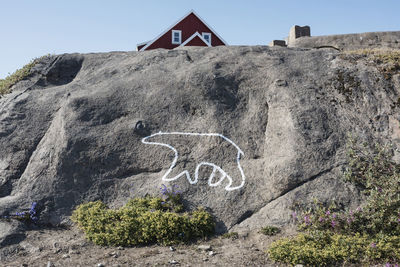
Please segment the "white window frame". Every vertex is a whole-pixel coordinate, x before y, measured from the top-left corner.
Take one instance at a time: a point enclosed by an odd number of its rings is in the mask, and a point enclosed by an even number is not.
[[[206,32],[202,32],[202,36],[207,42],[207,38],[206,40],[205,36],[208,36],[209,40],[208,38],[209,42],[208,42],[211,46],[211,33]]]
[[[181,44],[182,42],[182,31],[180,30],[172,30],[172,44]],[[175,33],[178,33],[179,35],[179,42],[175,42],[174,37]]]

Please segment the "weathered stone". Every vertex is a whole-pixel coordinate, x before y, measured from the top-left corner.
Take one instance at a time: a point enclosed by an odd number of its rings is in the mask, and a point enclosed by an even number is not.
[[[199,245],[197,248],[204,251],[208,251],[211,250],[211,246],[209,245]]]
[[[217,220],[217,231],[222,232],[237,227],[241,229],[258,229],[266,225],[282,225],[290,222],[291,208],[297,203],[312,203],[314,196],[324,202],[335,200],[340,204],[349,206],[358,204],[360,200],[357,190],[341,181],[342,171],[345,166],[346,139],[349,131],[371,144],[375,139],[398,142],[393,127],[395,120],[399,121],[399,108],[392,103],[399,98],[397,84],[390,86],[376,67],[367,62],[360,61],[356,64],[342,59],[335,50],[278,49],[257,46],[243,47],[190,48],[171,50],[154,50],[146,52],[118,52],[98,54],[76,54],[55,56],[40,64],[29,79],[16,85],[13,92],[0,98],[0,216],[28,209],[33,201],[38,202],[40,222],[54,224],[67,223],[74,207],[83,202],[101,199],[112,207],[121,206],[133,197],[158,194],[161,184],[179,186],[187,208],[203,206],[210,210]],[[172,146],[179,152],[178,160],[168,177],[187,170],[191,180],[184,175],[173,181],[166,182],[161,179],[170,168],[175,156]],[[232,184],[227,177],[219,185],[222,170],[231,176]],[[176,133],[216,133],[222,135],[185,135]],[[207,181],[214,166],[219,166],[213,180]],[[147,139],[162,145],[143,143],[142,139],[150,135],[154,135]],[[197,169],[199,175],[197,183],[192,183]]]
[[[0,248],[10,245],[15,244],[17,244],[25,238],[25,234],[24,233],[25,227],[23,223],[19,221],[15,220],[0,220]]]
[[[311,35],[310,26],[302,26],[294,25],[290,30],[288,38],[288,45],[291,46],[295,43],[296,39],[302,37],[310,37]]]
[[[286,47],[287,45],[285,40],[274,40],[272,41],[267,45],[272,46],[279,46]]]

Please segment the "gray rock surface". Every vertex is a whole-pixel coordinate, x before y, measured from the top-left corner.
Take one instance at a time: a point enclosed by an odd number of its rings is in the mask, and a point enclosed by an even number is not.
[[[0,248],[11,245],[19,243],[20,241],[24,239],[25,235],[24,234],[25,227],[23,223],[15,220],[9,220],[5,221],[0,221]],[[2,256],[0,252],[0,259],[1,257]]]
[[[268,224],[281,225],[290,222],[290,208],[297,203],[312,203],[314,196],[323,201],[335,200],[345,205],[358,205],[360,198],[357,190],[341,181],[341,173],[346,164],[345,147],[348,132],[372,143],[376,140],[393,141],[397,147],[400,139],[398,104],[400,79],[398,74],[387,81],[376,67],[362,60],[353,62],[341,58],[337,51],[257,47],[186,48],[175,50],[154,50],[146,52],[117,52],[98,54],[70,54],[48,57],[35,67],[30,78],[16,85],[12,93],[0,98],[0,215],[5,215],[28,208],[32,202],[37,201],[41,222],[54,224],[67,223],[74,207],[82,202],[101,199],[111,207],[119,207],[132,197],[159,193],[162,184],[179,186],[187,207],[205,206],[217,219],[219,233],[231,229],[256,229]],[[198,182],[192,185],[185,175],[173,181],[162,181],[176,155],[171,147],[141,143],[143,137],[160,132],[218,133],[233,141],[244,153],[239,160],[236,148],[224,139],[204,136],[161,135],[153,137],[152,141],[170,145],[180,152],[175,167],[167,178],[187,170],[193,180],[198,165]],[[231,176],[233,185],[240,185],[241,177],[238,160],[245,176],[244,186],[231,192],[224,189],[230,184],[227,178],[216,186],[209,186],[208,179],[213,167],[198,163],[211,162]],[[220,178],[218,170],[211,184],[216,183]]]

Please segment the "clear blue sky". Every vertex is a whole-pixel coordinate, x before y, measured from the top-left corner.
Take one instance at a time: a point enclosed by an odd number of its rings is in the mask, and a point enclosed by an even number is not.
[[[378,31],[400,31],[400,0],[348,0],[320,1],[294,0],[290,1],[278,0],[250,0],[246,1],[230,0],[141,0],[64,0],[0,0],[0,79],[21,67],[32,59],[49,53],[54,54],[78,52],[83,53],[89,52],[128,51],[136,49],[136,44],[154,38],[190,10],[194,9],[229,45],[267,45],[271,40],[285,38],[292,25],[311,25],[311,35],[321,35]]]

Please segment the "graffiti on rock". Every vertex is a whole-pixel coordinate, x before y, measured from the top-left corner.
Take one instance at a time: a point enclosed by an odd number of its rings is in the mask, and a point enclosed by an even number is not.
[[[243,187],[245,183],[245,176],[242,168],[240,164],[240,160],[244,155],[243,151],[230,139],[220,134],[214,133],[199,133],[177,132],[158,132],[142,139],[142,143],[146,144],[162,146],[168,148],[174,152],[175,156],[169,168],[162,178],[163,181],[173,181],[185,175],[190,184],[196,184],[199,179],[199,171],[201,167],[208,167],[213,168],[208,178],[208,185],[212,187],[219,186],[226,178],[229,183],[225,186],[225,190],[230,191],[239,189]],[[188,170],[184,170],[176,175],[170,175],[176,166],[179,158],[178,150],[170,144],[151,140],[157,137],[168,135],[179,137],[183,137],[188,136],[192,137],[221,138],[223,142],[228,142],[236,151],[236,156],[235,161],[237,166],[236,167],[239,175],[231,175],[229,174],[214,162],[209,161],[207,160],[199,162],[196,166],[194,173],[194,177],[192,178]]]

